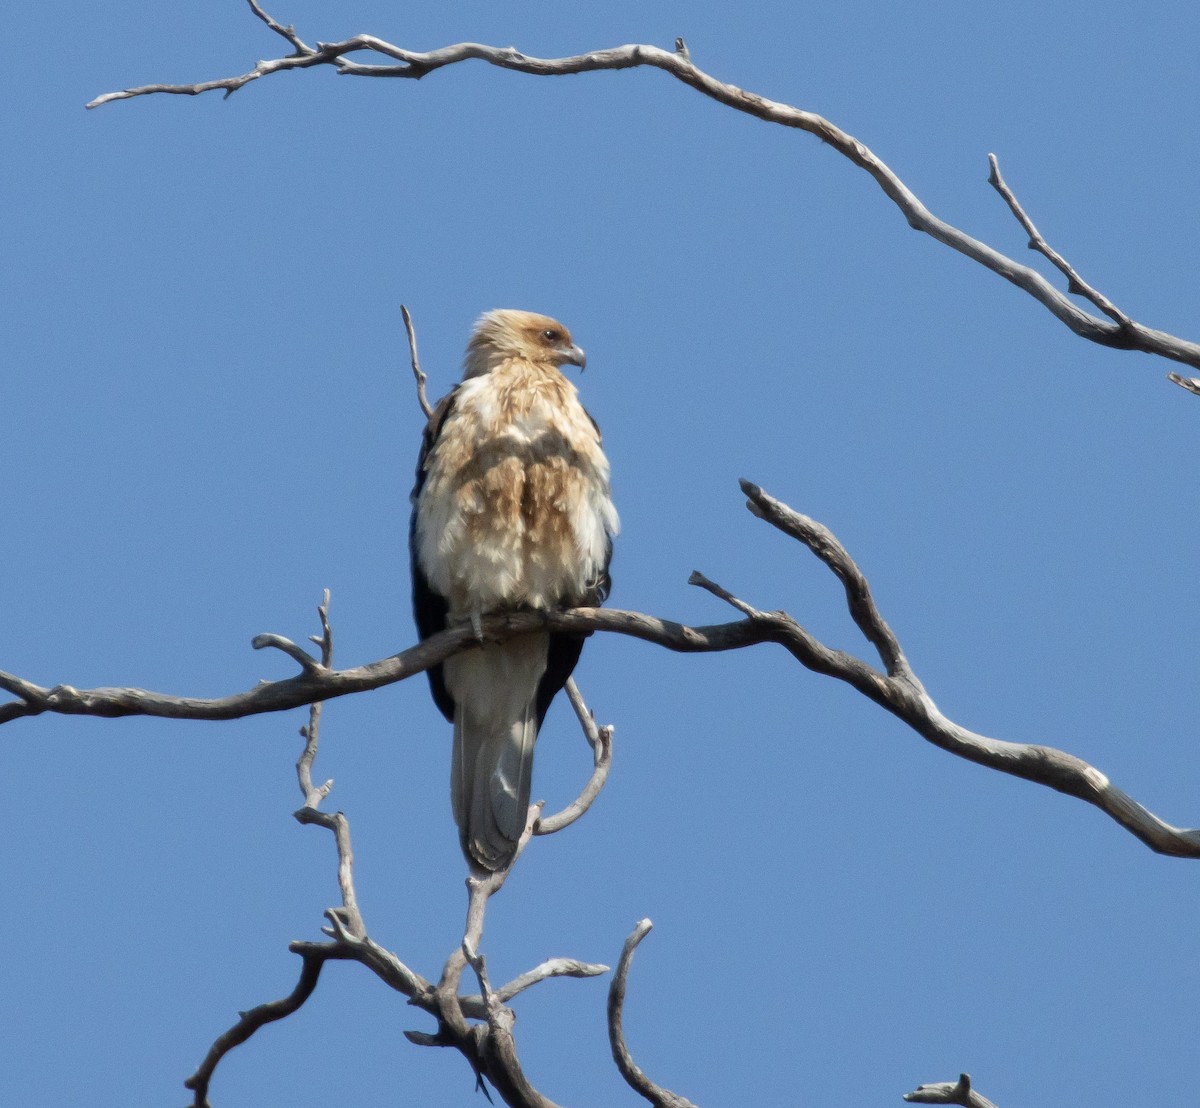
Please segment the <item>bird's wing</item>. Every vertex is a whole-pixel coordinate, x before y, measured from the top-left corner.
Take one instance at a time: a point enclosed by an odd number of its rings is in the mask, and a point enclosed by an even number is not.
[[[413,612],[420,640],[424,640],[447,627],[448,604],[445,598],[433,590],[419,564],[416,539],[417,505],[425,482],[427,459],[453,406],[458,387],[456,386],[435,407],[424,430],[421,449],[418,460],[414,487],[411,495],[412,509],[409,534]],[[438,664],[426,671],[434,701],[447,720],[454,721],[454,703],[445,685],[442,666]]]

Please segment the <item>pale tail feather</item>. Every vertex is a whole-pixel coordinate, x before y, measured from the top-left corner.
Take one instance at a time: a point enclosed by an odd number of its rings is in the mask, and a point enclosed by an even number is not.
[[[536,707],[531,700],[520,718],[504,726],[503,721],[489,720],[481,725],[460,708],[456,711],[452,768],[452,803],[464,851],[486,870],[503,868],[511,860],[526,823],[530,801],[530,783],[534,748],[537,736]]]
[[[536,689],[545,667],[545,635],[533,635],[500,646],[492,644],[449,660],[453,671],[447,674],[456,703],[451,788],[452,807],[465,854],[487,870],[501,869],[511,860],[526,823],[530,799],[532,760],[537,736]]]

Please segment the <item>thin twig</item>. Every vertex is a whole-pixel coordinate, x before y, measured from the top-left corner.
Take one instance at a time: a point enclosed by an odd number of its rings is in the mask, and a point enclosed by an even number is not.
[[[720,599],[734,608],[751,620],[762,618],[766,615],[737,597],[725,588],[714,582],[698,571],[693,570],[688,579],[688,584],[701,588]]]
[[[462,973],[468,962],[466,951],[477,952],[481,950],[487,901],[502,888],[513,866],[528,842],[541,809],[539,804],[530,807],[526,825],[512,857],[506,865],[494,871],[486,871],[470,863],[466,885],[468,893],[468,905],[463,937],[458,947],[452,951],[445,964],[436,991],[439,1018],[443,1020],[454,1035],[461,1039],[468,1033],[458,993]]]
[[[1068,279],[1068,293],[1082,295],[1121,326],[1125,327],[1131,324],[1131,319],[1106,297],[1082,279],[1066,259],[1049,245],[1017,200],[1014,194],[1002,177],[996,155],[990,152],[988,158],[990,169],[988,180],[1005,201],[1010,210],[1029,236],[1028,246],[1048,259]]]
[[[641,919],[625,941],[615,974],[610,985],[607,1008],[609,1040],[613,1058],[624,1079],[633,1090],[658,1108],[695,1108],[692,1102],[652,1082],[633,1060],[625,1041],[623,1029],[623,1011],[629,970],[634,952],[653,926],[649,919]]]
[[[932,214],[901,179],[863,143],[818,114],[769,99],[713,77],[695,65],[680,39],[672,51],[646,44],[630,44],[557,59],[528,56],[513,48],[464,42],[425,52],[412,51],[365,33],[334,43],[317,43],[315,48],[304,47],[300,40],[263,15],[252,1],[256,14],[297,48],[298,54],[259,63],[250,71],[233,77],[192,84],[152,84],[105,94],[88,103],[89,110],[112,101],[153,94],[197,95],[222,89],[227,96],[253,81],[280,71],[330,65],[343,75],[383,78],[419,79],[439,69],[476,59],[501,69],[542,76],[553,76],[646,67],[657,68],[716,102],[769,123],[811,133],[871,176],[910,226],[962,254],[1025,291],[1080,337],[1111,348],[1140,350],[1200,368],[1200,345],[1120,316],[1104,320],[1082,309],[1069,294],[1091,288],[1076,279],[1077,288],[1061,292],[1036,270],[1019,263]],[[364,51],[389,59],[390,64],[360,64],[347,57]],[[1102,305],[1100,294],[1091,289],[1093,304]]]
[[[411,360],[411,366],[415,379],[418,401],[427,420],[433,415],[433,408],[429,403],[426,391],[427,375],[422,371],[419,361],[415,331],[410,314],[406,306],[402,304],[400,308],[406,330]]]
[[[512,1034],[515,1015],[491,989],[486,976],[485,961],[481,952],[485,913],[488,900],[502,887],[514,864],[528,842],[541,805],[532,805],[529,810],[526,825],[513,856],[505,866],[495,871],[484,871],[471,864],[467,880],[468,910],[462,941],[448,958],[432,998],[435,1012],[441,1025],[438,1036],[424,1040],[409,1035],[410,1041],[442,1046],[447,1039],[454,1044],[475,1068],[478,1088],[487,1093],[482,1079],[487,1078],[507,1102],[535,1108],[558,1108],[529,1082],[520,1064]],[[481,998],[465,998],[458,995],[461,974],[468,964],[474,968],[480,984]],[[466,1023],[464,1005],[473,1001],[482,1004],[487,1027],[473,1029]]]
[[[195,1073],[184,1081],[184,1086],[194,1092],[194,1108],[210,1108],[207,1094],[214,1073],[219,1063],[229,1051],[247,1040],[263,1026],[291,1015],[301,1007],[314,991],[326,958],[323,953],[315,951],[304,955],[300,977],[293,991],[286,997],[260,1005],[239,1014],[239,1020],[215,1041]]]
[[[331,778],[322,786],[314,788],[311,777],[311,768],[319,746],[319,728],[321,717],[321,701],[310,706],[308,725],[300,730],[306,741],[305,747],[296,766],[305,805],[293,814],[299,824],[322,826],[334,834],[338,861],[338,880],[342,901],[341,908],[328,910],[326,914],[337,937],[344,941],[365,939],[366,929],[358,906],[353,877],[353,856],[348,821],[342,812],[324,813],[319,810],[319,804],[328,794],[334,784]],[[321,648],[320,673],[331,672],[333,656],[333,636],[329,617],[330,591],[325,589],[322,602],[317,609],[322,630],[320,635],[309,638]]]
[[[348,822],[343,813],[325,813],[307,806],[293,813],[295,819],[303,825],[314,825],[323,827],[334,833],[338,859],[338,881],[343,903],[339,911],[341,924],[349,935],[355,938],[365,938],[366,930],[358,907],[353,879],[353,859]]]
[[[255,636],[250,643],[254,649],[274,648],[286,654],[298,663],[306,673],[318,673],[321,669],[320,663],[301,647],[290,639],[276,634],[266,633]]]
[[[601,964],[584,963],[574,959],[560,958],[552,958],[495,990],[494,995],[500,1002],[508,1002],[520,993],[542,981],[557,977],[585,978],[599,976],[609,971],[609,967]],[[464,1003],[469,999],[464,997]]]
[[[593,753],[593,771],[579,796],[570,804],[554,815],[537,819],[532,830],[534,835],[546,835],[554,833],[572,824],[588,811],[606,783],[611,768],[613,725],[598,727],[592,714],[588,709],[573,677],[568,679],[565,688],[570,702]]]
[[[918,691],[922,691],[896,637],[877,609],[867,579],[839,541],[827,527],[780,502],[749,481],[743,479],[738,482],[747,499],[747,508],[751,513],[804,544],[833,572],[843,584],[848,609],[855,623],[864,636],[876,649],[889,676],[912,682]]]
[[[1193,394],[1200,395],[1200,378],[1186,378],[1179,374],[1174,372],[1170,372],[1166,375],[1168,379]]]
[[[365,938],[365,928],[357,905],[352,876],[353,857],[350,845],[348,824],[341,812],[331,815],[318,811],[317,806],[332,788],[332,780],[317,789],[312,785],[311,768],[319,744],[320,701],[310,706],[309,723],[301,731],[306,743],[296,767],[300,786],[306,806],[294,814],[299,822],[320,824],[334,832],[338,855],[338,876],[343,902],[341,908],[326,913],[340,942]],[[240,1014],[239,1021],[215,1041],[201,1066],[184,1084],[195,1091],[195,1108],[208,1108],[207,1092],[217,1066],[228,1052],[245,1041],[265,1024],[284,1018],[299,1009],[315,989],[323,964],[334,953],[327,947],[312,947],[301,952],[303,966],[297,986],[288,997],[261,1005]],[[325,590],[318,612],[323,634],[311,638],[322,647],[321,662],[305,669],[328,673],[332,663],[332,631],[328,619],[330,592]],[[283,644],[290,644],[303,658],[309,656],[281,636],[259,636],[264,645],[276,646],[295,657]]]
[[[323,701],[316,701],[309,707],[309,720],[300,732],[305,741],[305,746],[296,765],[299,786],[306,807],[316,809],[327,796],[334,785],[331,778],[318,788],[313,785],[311,771],[318,749],[320,720]],[[332,669],[332,632],[328,617],[331,591],[325,589],[322,602],[318,607],[318,614],[322,628],[321,636],[311,636],[310,640],[322,647],[321,667],[326,673]]]
[[[254,14],[272,30],[293,45],[299,55],[310,55],[316,52],[298,37],[293,26],[283,26],[266,13],[255,0],[247,0]]]
[[[347,938],[324,942],[296,941],[289,944],[288,950],[302,957],[318,955],[326,960],[355,961],[370,969],[386,985],[412,1000],[414,1005],[428,1011],[433,1011],[433,985],[402,962],[394,955],[369,938],[355,939],[346,932]],[[482,1011],[472,1010],[470,1014],[482,1018]]]

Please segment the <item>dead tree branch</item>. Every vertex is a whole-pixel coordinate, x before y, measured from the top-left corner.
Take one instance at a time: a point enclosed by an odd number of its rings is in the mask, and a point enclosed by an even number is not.
[[[230,1050],[246,1041],[263,1026],[291,1015],[303,1005],[314,991],[326,959],[321,952],[310,952],[304,956],[303,966],[296,987],[287,997],[263,1004],[239,1014],[239,1021],[215,1041],[197,1071],[184,1082],[185,1087],[194,1091],[194,1108],[210,1108],[208,1093],[212,1078],[219,1063]]]
[[[293,814],[300,824],[321,826],[334,833],[341,904],[325,911],[327,942],[293,942],[289,947],[303,962],[298,984],[287,997],[260,1005],[239,1014],[237,1022],[214,1041],[200,1066],[184,1085],[194,1093],[193,1108],[209,1108],[208,1091],[221,1059],[267,1024],[294,1014],[313,994],[325,963],[331,960],[357,961],[373,971],[379,978],[437,1020],[436,1033],[408,1032],[409,1040],[420,1045],[455,1047],[468,1059],[481,1089],[486,1079],[509,1104],[523,1108],[555,1108],[553,1103],[536,1090],[521,1069],[512,1030],[516,1017],[506,1002],[533,986],[555,977],[591,977],[607,972],[608,967],[565,958],[549,959],[497,989],[490,987],[481,948],[486,901],[502,887],[510,868],[492,873],[472,872],[468,880],[468,908],[465,935],[452,953],[436,986],[407,967],[399,958],[370,939],[357,902],[348,819],[340,812],[329,814],[318,809],[332,788],[332,780],[317,788],[312,784],[312,767],[318,752],[321,701],[311,704],[308,723],[301,730],[305,745],[296,767],[305,806]],[[298,659],[307,675],[332,673],[333,636],[328,616],[330,594],[326,591],[318,610],[322,633],[311,640],[321,648],[321,661]],[[476,971],[481,993],[462,997],[458,992],[462,969],[469,964]],[[530,839],[541,805],[532,807],[517,857]],[[577,710],[587,714],[576,689],[571,691]],[[265,636],[267,646],[287,641],[275,636]]]
[[[1083,280],[1065,258],[1049,245],[1028,216],[1001,175],[996,154],[989,154],[989,182],[1004,199],[1010,210],[1029,236],[1028,247],[1046,257],[1067,279],[1069,293],[1082,296],[1091,302],[1123,328],[1131,326],[1132,320],[1106,297]]]
[[[1200,858],[1200,830],[1171,826],[1111,783],[1103,773],[1079,758],[1049,746],[998,740],[971,731],[944,717],[909,666],[897,638],[879,614],[862,571],[828,529],[788,507],[748,481],[740,483],[752,513],[810,548],[843,583],[850,613],[883,662],[883,672],[848,653],[826,646],[785,611],[760,612],[697,573],[691,580],[733,604],[747,617],[733,623],[694,627],[637,612],[587,608],[558,611],[512,611],[483,618],[484,637],[498,641],[534,630],[619,633],[683,653],[721,652],[769,642],[783,646],[805,669],[841,680],[897,717],[929,742],[953,754],[986,767],[1049,787],[1094,805],[1156,852],[1175,857]],[[180,697],[134,688],[77,689],[63,684],[49,689],[0,671],[0,686],[17,699],[0,707],[0,723],[45,712],[100,716],[146,715],[180,719],[227,719],[293,708],[399,682],[476,643],[474,630],[467,625],[446,630],[396,655],[352,669],[331,671],[312,659],[300,675],[218,699]],[[280,637],[259,637],[252,644],[277,646]]]
[[[609,1040],[614,1060],[623,1077],[632,1089],[657,1108],[697,1108],[692,1102],[656,1084],[648,1078],[633,1060],[625,1041],[623,1029],[623,1011],[628,975],[634,952],[653,926],[649,919],[640,920],[625,942],[616,972],[610,985],[607,1006]]]
[[[329,65],[345,76],[420,79],[435,71],[470,60],[478,60],[501,69],[541,76],[553,76],[646,67],[659,69],[712,100],[767,122],[812,134],[870,175],[911,226],[995,273],[1029,294],[1078,336],[1110,348],[1137,350],[1200,368],[1200,345],[1133,321],[1078,277],[1063,257],[1048,247],[1002,180],[993,155],[990,179],[1029,234],[1033,248],[1044,254],[1068,279],[1067,293],[1055,288],[1040,272],[1019,263],[932,214],[894,172],[864,144],[818,114],[766,98],[713,77],[694,64],[683,40],[677,38],[674,51],[644,44],[630,44],[557,59],[534,58],[513,48],[464,42],[425,52],[411,51],[371,35],[359,34],[338,42],[308,46],[291,27],[282,26],[264,12],[254,0],[248,0],[255,15],[293,47],[293,54],[259,63],[242,75],[192,84],[151,84],[104,94],[87,104],[89,109],[114,101],[153,94],[195,95],[220,90],[228,96],[252,81],[281,71]],[[1102,319],[1080,307],[1070,296],[1078,292],[1112,319]],[[349,58],[362,52],[388,59],[390,64],[362,64]]]
[[[433,408],[429,403],[426,391],[427,375],[422,371],[419,361],[415,331],[411,316],[408,309],[405,305],[401,305],[400,309],[405,326],[418,401],[425,418],[428,420],[433,415]]]
[[[913,1103],[946,1104],[959,1105],[963,1108],[998,1108],[995,1104],[972,1088],[970,1075],[963,1072],[957,1082],[946,1082],[920,1086],[914,1091],[904,1095],[904,1100]]]
[[[1175,372],[1171,372],[1167,374],[1168,379],[1193,394],[1200,395],[1200,378],[1187,378]]]
[[[567,682],[566,692],[593,753],[594,766],[592,774],[577,799],[561,811],[552,816],[539,818],[534,824],[533,835],[546,835],[559,831],[578,820],[590,807],[606,783],[611,766],[613,725],[597,726],[594,718],[587,708],[572,676]]]

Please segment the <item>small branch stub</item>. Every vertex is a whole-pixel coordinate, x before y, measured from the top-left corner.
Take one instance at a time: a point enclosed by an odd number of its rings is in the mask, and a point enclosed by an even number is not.
[[[1187,391],[1200,396],[1200,378],[1186,378],[1179,374],[1174,372],[1167,373],[1167,379],[1176,384]]]

